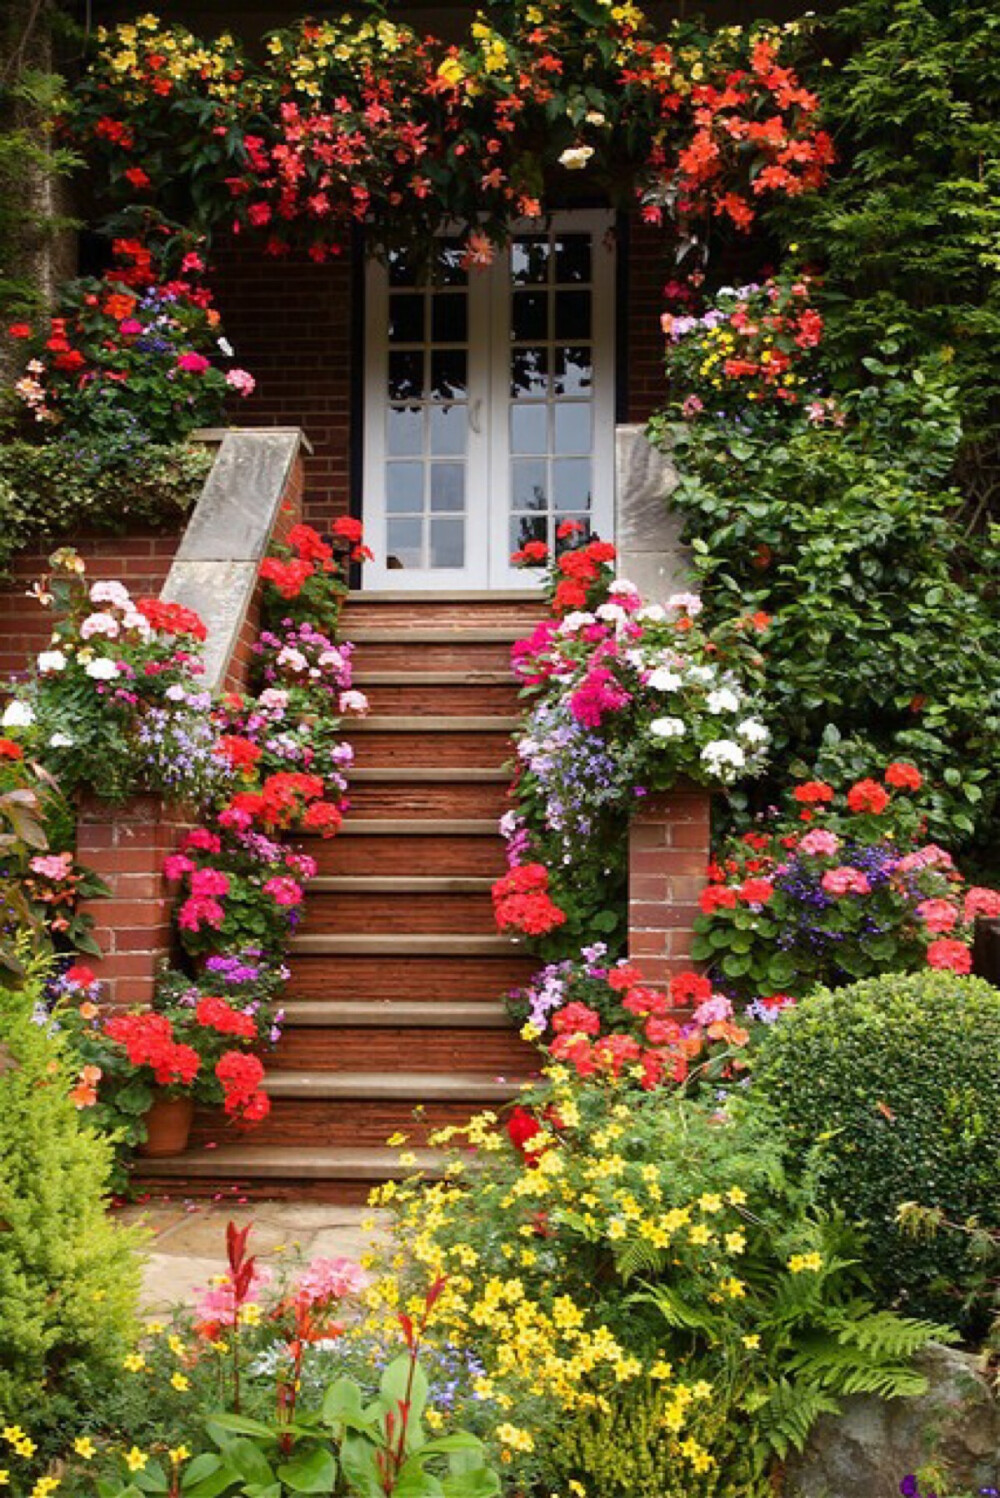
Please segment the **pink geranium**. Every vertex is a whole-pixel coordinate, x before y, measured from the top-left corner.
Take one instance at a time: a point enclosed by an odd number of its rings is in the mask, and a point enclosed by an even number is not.
[[[972,886],[966,892],[964,904],[964,920],[969,923],[978,917],[994,918],[1000,916],[1000,892],[986,887]]]
[[[958,922],[958,911],[950,901],[940,898],[932,898],[922,901],[916,908],[915,914],[924,924],[929,932],[937,934],[950,932]]]
[[[303,898],[303,891],[300,885],[294,880],[286,876],[276,876],[267,881],[263,887],[265,893],[271,896],[278,905],[288,907],[300,904]]]
[[[346,1257],[325,1258],[321,1257],[311,1261],[296,1285],[294,1292],[295,1299],[314,1306],[360,1293],[368,1283],[368,1276],[360,1266]]]
[[[588,727],[599,727],[606,713],[616,712],[627,706],[631,700],[630,694],[619,685],[609,669],[599,666],[591,668],[578,688],[570,695],[569,704],[570,710],[577,721]]]
[[[209,360],[196,352],[188,352],[179,356],[177,360],[177,368],[185,373],[204,374],[210,367]]]
[[[804,835],[799,844],[799,851],[809,856],[834,856],[840,847],[839,838],[833,833],[826,830],[816,829]]]
[[[829,893],[839,896],[851,893],[864,895],[870,892],[870,885],[868,880],[861,872],[846,866],[825,872],[821,880],[822,888]]]
[[[196,897],[220,898],[228,895],[230,888],[230,882],[228,876],[220,870],[209,868],[195,870],[191,875],[190,884],[191,894]]]
[[[215,899],[200,897],[192,897],[184,902],[178,916],[178,923],[181,929],[198,932],[204,924],[218,930],[225,920],[225,910]]]
[[[237,1306],[245,1306],[255,1293],[269,1284],[272,1278],[271,1270],[260,1266],[254,1260],[252,1272],[246,1291],[237,1299],[232,1279],[227,1274],[223,1282],[206,1289],[199,1289],[195,1292],[199,1297],[195,1309],[199,1322],[215,1328],[232,1327],[236,1319]]]

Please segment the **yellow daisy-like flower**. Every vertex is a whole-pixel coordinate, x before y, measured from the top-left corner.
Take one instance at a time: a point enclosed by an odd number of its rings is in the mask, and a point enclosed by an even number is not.
[[[813,1251],[805,1254],[795,1254],[788,1260],[788,1267],[791,1273],[796,1274],[806,1271],[819,1271],[822,1267],[822,1256],[817,1252]]]
[[[138,1352],[127,1355],[123,1361],[123,1366],[127,1372],[137,1372],[141,1371],[147,1367],[147,1360],[143,1354]]]
[[[61,1479],[49,1476],[43,1476],[38,1478],[30,1492],[30,1498],[46,1498],[60,1486]]]
[[[175,1372],[171,1377],[170,1382],[174,1389],[180,1392],[187,1392],[190,1388],[190,1379],[185,1375],[179,1372]]]
[[[9,1471],[6,1469],[0,1469],[0,1486],[8,1486],[10,1481]]]
[[[13,1444],[13,1448],[16,1454],[25,1458],[29,1458],[35,1454],[37,1450],[37,1444],[30,1438],[26,1436]]]
[[[125,1462],[130,1472],[134,1472],[142,1470],[146,1467],[148,1460],[147,1454],[140,1450],[137,1446],[133,1445],[131,1449],[124,1454]]]
[[[18,1425],[9,1425],[3,1428],[2,1435],[5,1440],[14,1445],[25,1438],[25,1431]]]
[[[760,1344],[760,1336],[757,1334],[747,1334],[742,1337],[743,1345],[749,1350],[755,1350],[759,1348]]]
[[[747,1196],[744,1190],[738,1187],[732,1187],[726,1194],[727,1201],[733,1205],[744,1205],[747,1201]]]
[[[180,1336],[173,1332],[168,1339],[168,1348],[176,1357],[183,1357],[186,1353],[186,1347]]]
[[[164,1333],[165,1327],[162,1322],[154,1320],[147,1323],[146,1330],[149,1335],[158,1335]]]
[[[177,1447],[169,1450],[168,1455],[170,1460],[173,1465],[178,1465],[190,1457],[190,1450],[182,1444]]]
[[[75,1439],[73,1448],[76,1454],[88,1461],[92,1459],[96,1453],[96,1448],[92,1440],[87,1436],[80,1436]]]

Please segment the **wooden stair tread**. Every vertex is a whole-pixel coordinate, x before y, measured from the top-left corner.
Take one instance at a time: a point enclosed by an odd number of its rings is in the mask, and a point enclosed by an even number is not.
[[[466,671],[386,671],[378,670],[353,672],[351,684],[361,687],[397,685],[406,686],[445,686],[486,685],[517,686],[516,680],[509,671],[484,669],[480,670],[473,669]]]
[[[272,1099],[347,1100],[412,1101],[414,1105],[440,1101],[464,1103],[505,1102],[517,1096],[523,1079],[501,1080],[475,1073],[339,1072],[307,1071],[271,1071],[265,1078],[263,1088]]]
[[[351,768],[348,772],[352,783],[379,783],[392,784],[414,782],[433,784],[485,784],[506,783],[510,778],[509,772],[501,768],[421,766],[387,766],[367,768]]]
[[[405,589],[351,589],[343,603],[347,609],[351,604],[386,603],[439,607],[458,602],[470,602],[488,608],[497,603],[511,602],[538,605],[544,605],[544,595],[539,587],[479,590],[420,591]]]
[[[412,1028],[512,1028],[505,1006],[498,1002],[362,1000],[336,1000],[317,999],[289,1001],[283,1004],[284,1025],[293,1027]]]
[[[334,955],[348,953],[380,956],[409,955],[439,956],[458,955],[481,957],[514,955],[518,949],[513,939],[502,935],[405,933],[377,933],[349,934],[305,933],[293,937],[291,943],[292,954]]]
[[[517,716],[506,715],[486,716],[443,715],[388,715],[382,716],[375,715],[353,721],[350,726],[350,734],[382,732],[395,733],[460,733],[511,732],[519,726],[521,719]]]
[[[308,882],[308,891],[327,893],[410,894],[455,894],[486,893],[490,891],[495,881],[489,877],[471,876],[410,876],[360,875],[317,875]]]
[[[139,1170],[142,1177],[259,1179],[278,1180],[387,1180],[409,1173],[414,1167],[402,1167],[399,1162],[400,1150],[395,1148],[354,1146],[303,1147],[294,1145],[255,1147],[249,1143],[223,1145],[211,1150],[197,1149],[178,1155],[141,1160]],[[446,1156],[441,1150],[414,1148],[406,1152],[416,1157],[418,1169],[437,1175],[441,1174]]]

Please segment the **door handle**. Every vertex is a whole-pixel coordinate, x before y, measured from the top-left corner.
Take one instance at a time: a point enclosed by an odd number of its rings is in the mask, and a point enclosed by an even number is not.
[[[481,418],[483,402],[482,396],[474,400],[470,405],[469,410],[469,424],[473,432],[477,435],[482,435]]]

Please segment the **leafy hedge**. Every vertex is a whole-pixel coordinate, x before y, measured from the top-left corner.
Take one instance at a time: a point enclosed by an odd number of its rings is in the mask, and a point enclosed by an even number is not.
[[[63,439],[42,446],[19,440],[0,445],[0,568],[19,550],[32,543],[88,529],[122,532],[136,526],[177,527],[193,506],[214,458],[208,448],[193,444],[122,444],[109,451]]]

